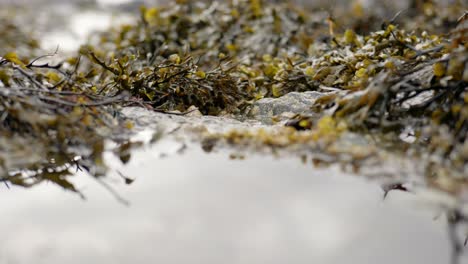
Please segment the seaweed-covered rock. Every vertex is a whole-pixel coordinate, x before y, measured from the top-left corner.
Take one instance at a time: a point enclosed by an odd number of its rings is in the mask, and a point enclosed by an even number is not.
[[[459,197],[466,191],[467,159],[466,153],[467,115],[467,55],[466,14],[459,14],[464,6],[458,1],[449,7],[429,1],[421,6],[417,0],[408,11],[383,20],[375,11],[364,14],[360,1],[352,1],[352,8],[331,10],[306,10],[290,4],[280,4],[257,0],[241,0],[222,3],[201,3],[190,1],[177,1],[167,6],[142,7],[136,23],[120,26],[92,36],[77,56],[55,65],[37,63],[31,53],[23,54],[9,50],[11,46],[1,46],[0,80],[3,135],[16,138],[12,153],[21,153],[20,142],[39,137],[45,147],[38,147],[40,153],[46,152],[44,163],[16,165],[8,155],[3,157],[3,171],[40,170],[51,160],[58,160],[57,153],[72,151],[68,158],[80,157],[99,168],[99,148],[90,152],[96,144],[112,136],[104,132],[113,126],[102,118],[116,113],[109,105],[138,106],[159,112],[186,114],[195,109],[206,115],[232,115],[245,119],[247,112],[266,123],[275,115],[291,112],[293,117],[281,134],[281,142],[275,142],[275,134],[270,131],[244,135],[234,132],[229,137],[234,143],[246,138],[275,147],[285,147],[290,143],[306,146],[317,146],[336,162],[344,161],[356,168],[367,165],[363,160],[368,156],[344,149],[352,147],[339,140],[346,135],[351,134],[374,138],[377,145],[401,156],[416,160],[424,169],[418,175],[421,182]],[[11,36],[19,45],[34,48],[33,42],[16,26]],[[402,141],[402,133],[411,133],[414,141]],[[415,30],[415,20],[421,27]],[[58,141],[64,149],[55,147]],[[125,153],[121,160],[128,160]]]

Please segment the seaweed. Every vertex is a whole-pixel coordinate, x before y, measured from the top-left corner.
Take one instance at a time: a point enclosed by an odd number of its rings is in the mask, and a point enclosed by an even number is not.
[[[389,32],[387,39],[380,42],[395,41],[394,45],[370,54],[372,61],[358,68],[343,70],[351,76],[346,84],[336,81],[332,84],[346,91],[318,101],[314,107],[316,111],[323,111],[327,108],[331,108],[332,116],[346,121],[349,129],[366,133],[374,133],[393,134],[395,145],[400,143],[399,136],[402,131],[409,128],[417,138],[412,145],[423,155],[431,155],[427,165],[426,176],[429,182],[449,192],[458,192],[466,179],[466,166],[468,159],[466,152],[467,119],[466,112],[468,111],[466,97],[468,93],[467,64],[466,37],[457,30],[452,33],[453,38],[441,39],[433,37],[404,36],[402,31],[397,31],[392,25],[388,25],[382,36]],[[446,177],[448,169],[455,182],[447,184],[447,179],[439,180]],[[351,43],[341,48],[349,51]],[[373,39],[368,37],[366,44]],[[419,50],[414,46],[425,47]],[[382,51],[386,56],[382,60]],[[363,54],[358,49],[355,53]]]
[[[104,176],[107,170],[102,157],[105,147],[105,139],[119,138],[112,134],[119,133],[124,134],[126,130],[123,121],[114,117],[110,106],[124,100],[126,96],[104,97],[93,93],[91,89],[80,85],[74,79],[76,65],[71,65],[67,63],[52,64],[38,62],[53,54],[30,60],[20,57],[15,53],[10,52],[0,58],[0,181],[8,186],[13,185],[25,187],[30,187],[45,181],[54,183],[68,190],[79,193],[68,177],[74,175],[73,169],[85,171],[95,177]]]
[[[184,111],[194,104],[203,114],[238,113],[254,100],[267,96],[280,96],[290,91],[303,91],[311,89],[303,73],[294,67],[293,63],[304,57],[297,55],[293,58],[289,55],[306,49],[311,41],[309,36],[317,26],[311,22],[306,22],[306,18],[298,9],[288,5],[277,6],[257,1],[236,1],[229,4],[222,4],[215,2],[210,4],[187,2],[167,7],[147,8],[142,6],[139,23],[131,25],[125,25],[100,35],[91,40],[90,45],[81,49],[81,53],[88,57],[93,64],[89,67],[100,73],[100,89],[110,93],[127,90],[155,109],[174,110]]]

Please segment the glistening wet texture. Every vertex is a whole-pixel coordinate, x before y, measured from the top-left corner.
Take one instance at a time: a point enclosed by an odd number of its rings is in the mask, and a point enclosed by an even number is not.
[[[412,209],[416,204],[413,194],[393,192],[384,203],[380,187],[342,174],[336,169],[315,170],[309,165],[302,165],[298,159],[278,159],[249,155],[245,161],[231,161],[226,153],[205,154],[192,148],[183,155],[170,155],[180,148],[179,143],[162,141],[149,149],[137,151],[128,165],[123,167],[113,158],[110,162],[125,175],[137,178],[132,185],[126,186],[117,174],[111,173],[109,183],[132,204],[126,207],[118,203],[90,178],[76,177],[76,184],[87,197],[88,202],[81,201],[76,195],[68,194],[49,185],[42,185],[30,190],[15,189],[0,192],[2,215],[0,226],[5,227],[0,244],[0,263],[34,264],[79,263],[204,263],[344,263],[400,263],[404,264],[429,263],[445,263],[449,252],[443,218],[432,220],[436,212]],[[165,158],[160,158],[161,153],[170,154]]]

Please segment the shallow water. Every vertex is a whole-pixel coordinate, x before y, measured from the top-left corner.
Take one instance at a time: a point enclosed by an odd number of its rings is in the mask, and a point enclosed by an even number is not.
[[[449,258],[449,246],[444,218],[433,219],[437,212],[424,208],[413,194],[392,192],[386,201],[382,200],[382,192],[378,185],[364,181],[358,177],[344,174],[335,168],[319,169],[303,164],[296,158],[276,159],[270,155],[248,154],[246,160],[229,160],[230,151],[225,149],[217,153],[205,154],[198,145],[192,145],[182,154],[178,154],[184,144],[165,139],[153,146],[137,151],[128,165],[120,165],[112,155],[108,157],[113,171],[106,181],[124,198],[130,202],[130,207],[120,203],[104,188],[94,180],[82,174],[74,180],[87,198],[86,202],[75,194],[66,192],[48,183],[28,190],[17,188],[8,189],[0,184],[0,227],[3,231],[0,243],[0,264],[19,264],[98,263],[102,264],[165,263],[345,263],[447,263]],[[97,10],[70,14],[66,23],[45,35],[42,40],[46,49],[54,50],[59,45],[62,52],[74,51],[95,30],[103,30],[116,20],[116,16]],[[216,131],[234,126],[249,125],[204,116],[198,123]],[[136,113],[145,126],[158,125],[163,119],[155,119]],[[116,170],[136,180],[132,185],[125,185]],[[169,132],[185,121],[174,117],[175,122],[164,124]],[[129,18],[117,17],[120,23]],[[196,118],[188,121],[196,124]]]
[[[29,190],[0,188],[0,198],[2,238],[0,242],[0,263],[114,263],[333,263],[447,263],[449,251],[444,220],[433,220],[434,212],[414,208],[419,205],[412,194],[393,192],[384,203],[381,189],[376,185],[345,175],[334,169],[315,169],[310,165],[304,165],[297,159],[276,159],[270,156],[251,155],[245,160],[230,160],[226,152],[207,154],[191,146],[184,154],[175,154],[180,148],[180,143],[163,141],[151,147],[137,151],[128,165],[119,165],[114,157],[108,156],[109,162],[114,163],[113,169],[137,180],[131,185],[125,185],[115,172],[106,180],[118,193],[131,203],[128,207],[119,202],[97,182],[87,177],[77,177],[75,181],[88,200],[82,200],[75,194],[67,193],[53,185],[42,185]]]

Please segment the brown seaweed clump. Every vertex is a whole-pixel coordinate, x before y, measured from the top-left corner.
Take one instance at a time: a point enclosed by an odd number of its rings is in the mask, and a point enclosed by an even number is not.
[[[342,47],[334,57],[345,63],[339,64],[328,63],[334,59],[323,61],[324,56],[320,56],[316,65],[325,65],[314,68],[315,76],[325,69],[331,68],[326,76],[321,76],[326,84],[340,88],[340,92],[319,99],[314,106],[317,111],[329,111],[334,117],[347,122],[347,126],[352,130],[368,133],[380,133],[386,136],[392,135],[396,145],[401,144],[400,136],[403,130],[410,131],[416,140],[411,144],[412,150],[416,150],[426,163],[426,176],[428,183],[450,192],[459,192],[467,182],[468,145],[466,138],[468,131],[468,59],[466,29],[454,29],[448,38],[437,36],[431,36],[423,32],[422,36],[405,35],[403,30],[395,31],[395,27],[389,24],[386,29],[375,35],[361,39],[348,32],[344,34]],[[375,41],[374,36],[384,36],[377,45],[373,45],[371,53],[363,52],[361,47],[369,47],[369,41]],[[351,52],[352,56],[340,56],[340,50]],[[355,63],[349,63],[348,59],[355,60],[357,56],[363,59]],[[339,67],[340,75],[333,74],[328,76]],[[355,44],[364,41],[362,44]]]
[[[125,134],[124,123],[113,117],[111,105],[123,100],[124,96],[114,97],[100,96],[94,93],[82,82],[77,82],[81,75],[75,76],[77,65],[73,65],[68,62],[52,65],[42,60],[54,55],[49,55],[34,59],[20,58],[15,52],[9,52],[0,57],[0,181],[8,186],[13,185],[29,187],[45,181],[54,183],[68,190],[79,192],[70,181],[69,176],[73,175],[76,169],[85,171],[95,177],[103,176],[107,171],[102,157],[106,139],[115,138],[114,133]]]
[[[307,21],[307,16],[294,6],[265,4],[261,1],[236,1],[228,4],[215,2],[211,4],[187,2],[166,7],[142,8],[140,21],[133,25],[126,25],[93,38],[89,46],[82,48],[82,54],[86,55],[95,65],[89,66],[99,73],[100,85],[105,92],[116,93],[123,90],[128,90],[153,108],[184,111],[194,104],[203,114],[237,113],[253,100],[267,96],[279,96],[293,90],[301,91],[313,89],[310,85],[302,81],[303,77],[302,71],[297,71],[292,64],[305,57],[293,54],[306,50],[311,42],[314,29],[320,27],[315,21]],[[284,79],[275,77],[280,70],[293,72],[301,80],[281,91],[277,86]]]

